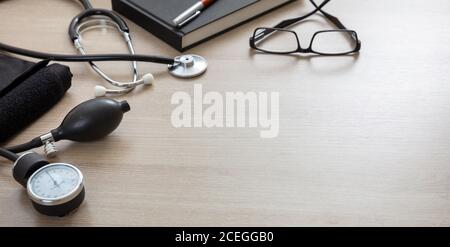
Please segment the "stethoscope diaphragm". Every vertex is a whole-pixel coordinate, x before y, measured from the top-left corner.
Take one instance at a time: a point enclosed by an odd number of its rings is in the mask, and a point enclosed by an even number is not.
[[[207,60],[199,55],[194,55],[191,54],[179,56],[175,58],[175,63],[171,65],[168,65],[169,73],[175,77],[184,78],[191,78],[199,76],[206,72],[208,65]]]

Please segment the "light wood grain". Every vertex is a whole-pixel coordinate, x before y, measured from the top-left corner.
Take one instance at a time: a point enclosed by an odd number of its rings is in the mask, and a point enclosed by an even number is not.
[[[33,210],[24,191],[12,178],[9,163],[0,160],[0,226],[450,226],[450,55],[449,2],[444,0],[428,1],[413,0],[383,1],[370,0],[362,1],[341,0],[332,2],[325,8],[339,17],[350,28],[357,30],[363,43],[361,54],[357,57],[340,57],[334,58],[290,56],[271,56],[255,54],[248,49],[248,37],[257,26],[271,26],[284,18],[298,16],[312,8],[307,1],[292,4],[189,51],[207,57],[211,66],[206,74],[196,80],[179,80],[168,75],[164,66],[142,63],[141,70],[155,73],[157,81],[152,88],[125,97],[133,107],[118,130],[106,139],[95,143],[83,144],[65,142],[57,145],[62,151],[57,160],[77,164],[86,175],[87,199],[76,214],[63,218],[50,218],[40,215]],[[201,83],[206,91],[280,91],[280,137],[273,139],[260,139],[257,129],[174,129],[169,121],[173,107],[170,103],[171,95],[178,90],[192,92],[194,83]],[[67,35],[67,27],[72,17],[81,10],[76,1],[47,0],[43,1],[8,0],[0,2],[0,41],[40,51],[75,53]],[[60,104],[8,144],[20,143],[56,127],[68,111],[82,101],[92,98],[92,88],[102,81],[84,64],[70,64],[74,76],[73,86]],[[174,55],[179,53],[129,21],[139,53]],[[314,30],[331,27],[319,16],[314,16],[313,21],[294,27],[306,41]],[[126,78],[130,71],[126,63],[104,64],[113,75]],[[93,1],[94,6],[110,8],[109,1]],[[102,44],[105,50],[115,47],[115,41]]]

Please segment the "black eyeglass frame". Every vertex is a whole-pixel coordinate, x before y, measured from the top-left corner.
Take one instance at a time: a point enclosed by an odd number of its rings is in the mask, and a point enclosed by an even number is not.
[[[303,53],[310,53],[327,56],[337,56],[346,55],[354,53],[359,52],[361,48],[361,42],[359,39],[356,31],[347,29],[338,18],[321,9],[331,0],[325,0],[319,6],[313,1],[315,0],[310,0],[316,9],[313,11],[303,16],[296,18],[288,19],[281,22],[275,26],[271,28],[264,27],[260,27],[255,30],[252,36],[249,41],[251,48],[267,53],[272,54],[277,54],[284,55],[282,54]],[[285,28],[296,23],[301,21],[311,16],[317,12],[321,12],[327,19],[335,25],[339,29],[331,30],[324,30],[318,31],[312,36],[310,44],[308,48],[302,48],[298,36],[296,32]],[[355,47],[352,51],[340,53],[326,53],[315,51],[312,46],[315,38],[322,33],[327,33],[330,32],[344,32],[348,33],[355,43]],[[297,49],[292,51],[280,52],[264,50],[256,46],[256,42],[260,41],[261,39],[266,38],[271,34],[278,31],[289,32],[295,35],[297,42]]]
[[[257,28],[254,33],[254,37],[260,35],[261,31],[269,31],[269,33],[274,33],[278,31],[288,32],[294,35],[296,39],[297,43],[297,48],[291,51],[279,51],[281,52],[266,50],[262,48],[257,47],[255,43],[251,43],[251,47],[255,49],[266,53],[277,54],[284,55],[282,54],[303,53],[312,53],[320,55],[329,56],[337,56],[351,54],[359,51],[361,47],[356,31],[350,30],[324,30],[315,32],[312,38],[308,47],[306,48],[302,48],[299,37],[295,31],[279,28]],[[339,33],[346,33],[353,39],[354,37],[356,41],[355,48],[351,51],[339,53],[330,53],[322,52],[315,50],[313,46],[315,38],[319,35],[323,33],[334,33],[332,32]],[[266,34],[261,38],[266,38],[271,34]]]

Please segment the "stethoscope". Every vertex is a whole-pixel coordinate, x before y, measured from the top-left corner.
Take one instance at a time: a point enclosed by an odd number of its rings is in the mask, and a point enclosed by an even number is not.
[[[124,20],[118,15],[110,10],[93,8],[88,0],[79,0],[86,9],[74,17],[69,26],[69,35],[75,47],[81,55],[68,55],[47,53],[28,50],[0,43],[0,50],[28,57],[63,62],[88,62],[94,71],[105,80],[117,89],[111,89],[101,86],[95,86],[95,96],[98,97],[109,95],[114,95],[127,93],[131,91],[139,85],[151,85],[155,79],[152,74],[148,73],[139,78],[137,62],[146,62],[164,64],[168,65],[168,72],[172,75],[179,78],[193,78],[201,75],[207,70],[208,64],[205,58],[198,55],[182,55],[174,58],[159,56],[134,54],[135,52],[129,28]],[[116,28],[121,33],[127,45],[130,54],[112,54],[88,55],[82,43],[82,32],[99,26]],[[99,62],[102,61],[132,61],[133,79],[131,82],[120,82],[115,80],[110,77],[93,62]]]

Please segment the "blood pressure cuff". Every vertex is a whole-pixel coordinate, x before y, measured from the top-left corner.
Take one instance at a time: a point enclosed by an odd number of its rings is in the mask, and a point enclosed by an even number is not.
[[[49,110],[63,97],[65,93],[71,86],[71,81],[72,75],[68,67],[60,64],[53,64],[49,65],[49,61],[46,60],[35,63],[0,54],[0,143],[4,142],[22,130]]]

